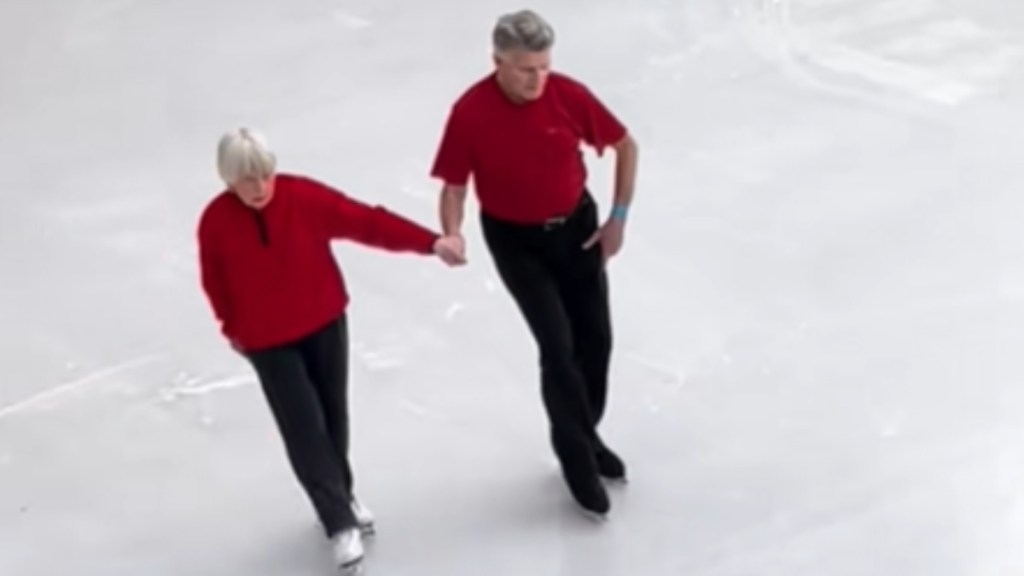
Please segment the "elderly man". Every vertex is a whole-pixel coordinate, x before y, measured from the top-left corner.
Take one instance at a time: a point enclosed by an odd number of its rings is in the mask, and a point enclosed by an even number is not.
[[[451,108],[430,174],[444,182],[439,206],[443,233],[459,238],[470,177],[481,209],[482,233],[501,280],[513,298],[538,346],[543,403],[549,420],[551,441],[570,493],[585,510],[603,517],[611,506],[601,478],[625,480],[625,464],[602,440],[596,430],[605,410],[612,343],[606,263],[622,246],[628,206],[632,201],[637,159],[637,145],[618,118],[581,82],[550,69],[554,29],[539,14],[526,10],[500,16],[492,35],[496,70],[471,85]],[[579,144],[589,144],[600,156],[609,147],[616,152],[614,203],[607,220],[599,226],[598,209],[586,183],[586,170]]]

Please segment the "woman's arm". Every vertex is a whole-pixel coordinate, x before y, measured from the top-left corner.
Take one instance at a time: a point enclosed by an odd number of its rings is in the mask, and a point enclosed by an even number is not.
[[[440,235],[425,227],[380,205],[371,206],[323,184],[308,179],[311,194],[314,200],[312,204],[325,228],[327,235],[332,239],[347,239],[364,245],[394,252],[409,252],[427,255],[435,253],[435,246]]]
[[[214,314],[215,318],[219,321],[222,334],[230,340],[230,315],[228,301],[228,291],[224,281],[224,275],[221,260],[216,243],[216,238],[211,229],[209,221],[204,217],[200,224],[197,235],[200,275],[201,285]]]

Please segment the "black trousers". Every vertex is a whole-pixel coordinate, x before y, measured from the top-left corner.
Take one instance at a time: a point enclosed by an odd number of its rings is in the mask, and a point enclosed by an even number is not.
[[[327,535],[331,536],[341,530],[357,524],[351,504],[353,476],[348,456],[349,444],[348,399],[348,336],[347,317],[342,317],[299,342],[249,354],[249,358],[257,373],[265,396],[281,436],[293,471],[312,504]]]
[[[536,226],[527,226],[500,221],[485,214],[481,214],[482,232],[500,277],[518,306],[538,347],[542,398],[549,421],[552,445],[568,480],[587,480],[597,474],[595,454],[604,447],[596,429],[605,411],[608,389],[608,374],[612,345],[608,282],[599,244],[585,251],[582,244],[599,228],[597,207],[589,192],[585,192],[580,205],[567,219]]]

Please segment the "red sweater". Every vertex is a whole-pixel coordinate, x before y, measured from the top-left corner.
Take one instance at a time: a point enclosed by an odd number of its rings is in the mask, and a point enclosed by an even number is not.
[[[275,179],[273,199],[261,210],[246,207],[231,190],[222,192],[209,203],[199,219],[198,234],[201,283],[224,335],[246,350],[256,350],[296,341],[325,326],[345,312],[349,299],[343,276],[330,248],[330,240],[345,239],[394,252],[432,253],[437,234],[379,206],[370,207],[310,178],[279,173]]]

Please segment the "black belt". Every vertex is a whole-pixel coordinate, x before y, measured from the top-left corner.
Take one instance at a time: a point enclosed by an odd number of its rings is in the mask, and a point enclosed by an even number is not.
[[[593,201],[589,194],[586,190],[578,203],[569,214],[565,215],[555,216],[542,220],[534,222],[512,222],[491,216],[485,212],[482,213],[485,217],[508,226],[524,229],[538,229],[546,231],[551,231],[560,228],[568,223],[574,218],[578,216],[583,209]]]
[[[592,198],[586,189],[580,199],[580,200],[569,215],[552,217],[541,222],[540,225],[545,231],[556,229],[564,225],[579,214],[584,208],[592,202]]]
[[[540,225],[540,227],[547,231],[553,230],[558,228],[566,224],[570,220],[571,216],[563,216],[557,217],[550,218],[544,221]]]

